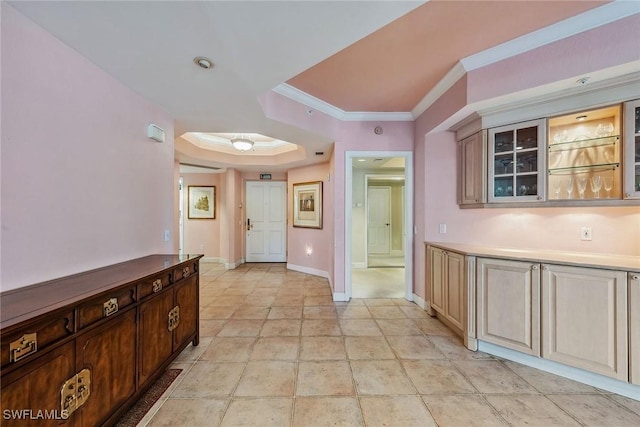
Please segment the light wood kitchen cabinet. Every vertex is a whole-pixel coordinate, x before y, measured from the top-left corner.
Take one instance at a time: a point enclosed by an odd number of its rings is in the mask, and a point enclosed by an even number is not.
[[[624,161],[624,199],[640,199],[640,100],[635,100],[624,103],[624,142],[625,146]]]
[[[486,203],[486,171],[487,135],[485,129],[472,135],[460,141],[460,204],[464,205],[482,203]]]
[[[629,363],[630,369],[629,379],[631,383],[640,385],[640,273],[629,273],[628,277],[629,283],[629,331],[630,343],[629,341],[630,351],[630,359]]]
[[[488,201],[493,203],[537,201],[543,201],[545,197],[546,169],[544,151],[545,147],[546,123],[545,119],[541,119],[489,129],[488,134],[489,155],[488,164]]]
[[[590,371],[624,381],[628,381],[627,296],[627,278],[625,272],[591,268],[544,264],[542,274],[542,356],[547,359]]]
[[[540,275],[539,264],[530,262],[498,259],[478,258],[477,263],[477,275],[478,339],[532,355],[540,356]]]
[[[456,252],[446,251],[436,247],[428,246],[428,255],[430,270],[430,288],[431,308],[439,313],[453,326],[462,334],[465,330],[465,323],[467,306],[466,293],[465,289],[466,285],[465,256]]]

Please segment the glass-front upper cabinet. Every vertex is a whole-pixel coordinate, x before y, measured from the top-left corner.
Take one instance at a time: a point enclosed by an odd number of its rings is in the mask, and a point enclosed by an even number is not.
[[[624,118],[625,158],[624,165],[624,198],[629,199],[633,199],[640,198],[640,100],[636,100],[625,103]]]
[[[549,200],[598,199],[620,199],[622,194],[621,155],[621,112],[620,105],[574,113],[549,119],[548,162],[548,190]]]
[[[544,200],[545,178],[545,158],[544,154],[546,127],[543,119],[489,129],[489,167],[488,198],[489,202],[505,202],[540,201]]]

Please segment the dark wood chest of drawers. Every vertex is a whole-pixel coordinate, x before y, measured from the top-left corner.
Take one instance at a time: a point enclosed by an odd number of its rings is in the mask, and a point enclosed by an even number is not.
[[[202,255],[152,255],[141,258],[6,292],[0,294],[1,424],[9,426],[89,426],[112,425],[118,418],[162,373],[167,366],[190,343],[199,344],[199,261]]]

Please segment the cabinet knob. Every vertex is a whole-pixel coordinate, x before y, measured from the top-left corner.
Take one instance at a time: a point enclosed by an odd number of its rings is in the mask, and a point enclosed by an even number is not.
[[[639,280],[640,278],[640,276],[636,275],[632,275],[631,278],[633,280]]]
[[[537,200],[542,200],[542,196],[537,196]]]
[[[630,198],[631,196],[631,194],[629,193],[625,193],[625,198]]]
[[[535,265],[535,264],[531,266],[532,270],[538,270],[538,265]]]
[[[544,266],[543,269],[544,271],[548,271],[549,267],[548,269],[548,266]]]

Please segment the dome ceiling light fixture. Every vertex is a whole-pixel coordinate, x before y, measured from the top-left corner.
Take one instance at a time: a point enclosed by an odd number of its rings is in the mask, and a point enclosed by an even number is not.
[[[234,136],[230,141],[234,148],[240,151],[248,151],[252,149],[254,145],[254,141],[244,134],[240,134],[239,136]]]
[[[204,69],[208,69],[213,68],[213,62],[209,59],[208,58],[199,56],[194,58],[193,61],[195,64]]]

